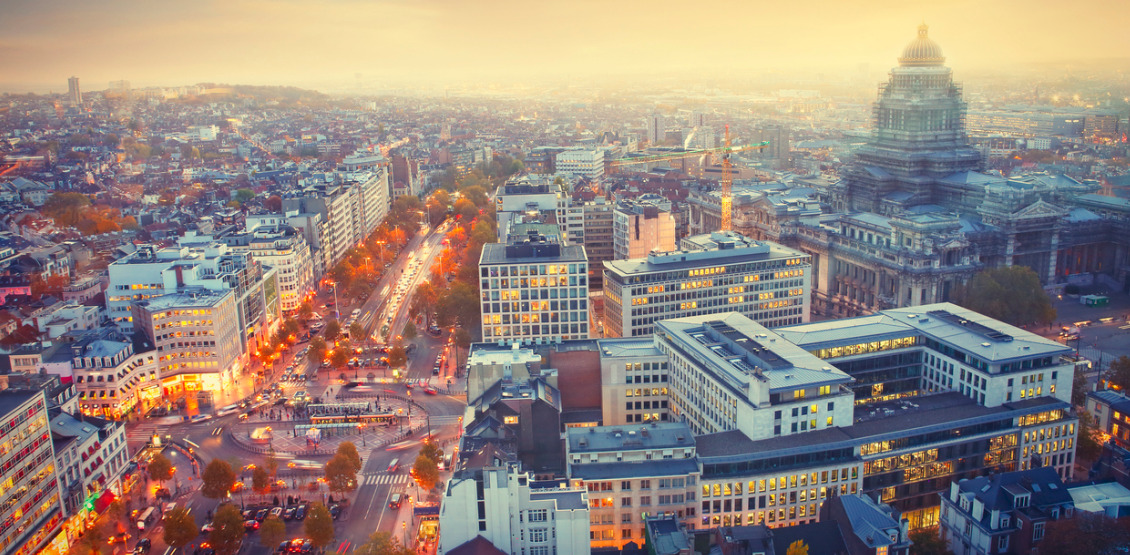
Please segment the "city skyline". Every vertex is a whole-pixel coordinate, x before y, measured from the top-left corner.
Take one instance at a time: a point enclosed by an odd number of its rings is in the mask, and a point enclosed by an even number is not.
[[[438,2],[422,5],[398,1],[345,1],[313,6],[307,3],[248,1],[230,3],[144,4],[122,0],[93,5],[64,0],[8,3],[0,27],[0,92],[65,92],[67,76],[79,76],[88,90],[103,90],[111,80],[125,79],[136,87],[181,85],[186,83],[273,84],[340,90],[396,85],[477,84],[585,80],[596,82],[649,76],[695,74],[704,79],[770,71],[884,73],[902,46],[914,38],[915,26],[925,21],[947,58],[947,65],[965,71],[1009,71],[1042,63],[1123,61],[1130,39],[1120,31],[1121,19],[1097,16],[1118,6],[1109,0],[1088,0],[1071,11],[1096,15],[1084,32],[1061,29],[1066,13],[1061,4],[1046,1],[975,4],[971,2],[898,3],[881,0],[858,3],[815,2],[802,12],[786,6],[720,2],[698,11],[673,2],[648,3],[647,7],[586,2],[521,4]]]

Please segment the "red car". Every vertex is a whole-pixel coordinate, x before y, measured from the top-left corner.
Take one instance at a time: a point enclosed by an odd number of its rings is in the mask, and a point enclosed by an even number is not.
[[[429,395],[437,395],[438,391],[433,386],[428,386],[424,388],[424,392]]]

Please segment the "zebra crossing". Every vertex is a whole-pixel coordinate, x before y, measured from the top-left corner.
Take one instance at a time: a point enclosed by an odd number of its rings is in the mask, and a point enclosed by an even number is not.
[[[375,485],[398,484],[403,484],[409,482],[409,476],[406,474],[396,474],[380,473],[382,474],[364,475],[361,483],[364,485]]]

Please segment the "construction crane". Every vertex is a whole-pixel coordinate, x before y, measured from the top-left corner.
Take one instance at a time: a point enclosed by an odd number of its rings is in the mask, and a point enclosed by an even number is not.
[[[615,159],[609,162],[610,171],[616,169],[639,164],[646,164],[700,157],[709,155],[722,157],[722,176],[719,181],[721,186],[721,231],[730,231],[732,226],[732,196],[731,155],[735,153],[766,148],[770,145],[769,141],[735,146],[731,144],[729,125],[726,125],[724,143],[723,147],[689,150],[685,150],[635,157]]]

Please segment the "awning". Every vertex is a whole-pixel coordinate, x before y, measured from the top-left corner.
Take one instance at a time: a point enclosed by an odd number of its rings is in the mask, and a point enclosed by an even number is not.
[[[108,489],[103,491],[99,498],[95,502],[95,511],[98,513],[102,513],[117,497]]]

